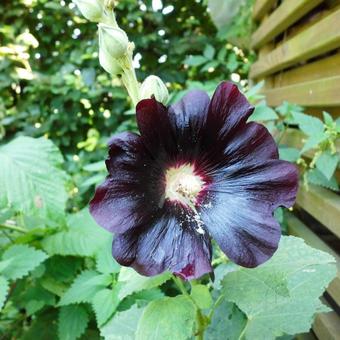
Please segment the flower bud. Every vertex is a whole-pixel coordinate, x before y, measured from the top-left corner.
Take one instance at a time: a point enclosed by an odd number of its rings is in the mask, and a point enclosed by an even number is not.
[[[123,30],[101,23],[98,25],[99,29],[99,45],[101,50],[109,57],[116,59],[123,57],[126,54],[128,46],[128,38],[126,34]]]
[[[84,17],[89,20],[93,22],[98,22],[101,20],[103,13],[104,10],[103,5],[103,1],[101,0],[73,0],[73,1],[77,6]]]
[[[144,81],[141,86],[141,99],[145,99],[150,98],[154,96],[156,100],[164,104],[164,106],[167,102],[169,98],[169,94],[168,90],[166,86],[160,78],[154,75],[152,75],[147,77]]]
[[[115,59],[109,56],[100,48],[99,51],[99,60],[100,64],[104,69],[104,70],[112,75],[117,75],[122,73],[122,69],[118,63]]]

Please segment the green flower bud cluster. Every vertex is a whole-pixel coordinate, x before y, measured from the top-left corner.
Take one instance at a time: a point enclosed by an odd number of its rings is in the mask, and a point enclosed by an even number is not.
[[[85,18],[93,22],[98,23],[99,43],[99,61],[104,70],[114,76],[120,76],[122,83],[126,88],[131,98],[134,105],[136,105],[140,99],[150,98],[153,97],[160,102],[166,104],[170,95],[165,85],[159,77],[153,75],[146,78],[142,85],[139,84],[132,63],[134,44],[130,42],[126,33],[118,26],[114,12],[114,0],[73,0]]]

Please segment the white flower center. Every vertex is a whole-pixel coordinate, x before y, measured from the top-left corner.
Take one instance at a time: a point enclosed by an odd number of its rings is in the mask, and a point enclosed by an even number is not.
[[[198,195],[202,189],[205,183],[200,176],[195,174],[193,166],[188,164],[177,167],[172,167],[167,170],[165,175],[166,183],[165,198],[178,201],[192,208],[195,206]]]

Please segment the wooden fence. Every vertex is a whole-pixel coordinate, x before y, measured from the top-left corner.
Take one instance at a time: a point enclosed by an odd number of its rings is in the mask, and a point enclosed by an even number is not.
[[[258,60],[253,64],[250,74],[251,79],[255,81],[265,80],[264,92],[268,105],[277,106],[287,101],[304,106],[308,114],[320,116],[323,111],[327,111],[336,119],[340,114],[340,0],[256,0],[253,12],[253,17],[258,23],[258,27],[252,37],[252,47],[258,51]],[[301,185],[294,211],[288,218],[288,225],[289,233],[303,238],[312,246],[333,254],[337,261],[338,274],[328,288],[323,299],[334,311],[317,316],[310,333],[302,335],[299,338],[325,340],[340,339],[340,259],[339,252],[340,238],[340,197],[337,193],[312,185],[308,191]],[[285,138],[284,143],[289,146],[296,147],[301,147],[304,136],[298,131],[291,129]],[[338,168],[336,176],[340,180],[340,172]],[[336,147],[340,153],[340,141]],[[309,152],[304,156],[311,158]]]

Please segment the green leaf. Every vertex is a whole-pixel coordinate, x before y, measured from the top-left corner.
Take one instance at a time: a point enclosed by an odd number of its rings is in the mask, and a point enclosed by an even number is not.
[[[119,276],[118,281],[123,283],[121,289],[119,293],[119,299],[121,300],[127,296],[131,294],[139,291],[148,289],[153,288],[159,286],[171,278],[171,274],[167,272],[161,274],[153,277],[148,277],[142,276],[130,268],[122,267]]]
[[[336,191],[339,190],[339,186],[335,177],[334,176],[329,180],[317,169],[310,169],[306,174],[308,182],[320,186]]]
[[[327,126],[332,126],[334,122],[333,118],[332,117],[328,112],[324,111],[323,112],[323,117],[324,121]]]
[[[214,60],[212,61],[211,61],[207,63],[201,68],[200,72],[210,72],[210,69],[214,69],[213,70],[219,66],[219,62]]]
[[[104,274],[117,273],[120,271],[120,266],[115,260],[112,256],[112,241],[111,238],[108,242],[98,249],[96,255],[96,267],[99,272]]]
[[[136,335],[136,340],[156,340],[160,339],[169,340],[173,339],[180,340],[185,340],[192,336],[195,322],[196,308],[190,299],[185,296],[178,296],[172,298],[168,297],[151,302],[144,310],[143,314],[138,324]]]
[[[97,292],[94,297],[92,303],[93,308],[95,313],[98,326],[102,326],[112,315],[114,313],[120,302],[118,296],[119,288],[117,285],[113,290],[109,289],[103,289]]]
[[[323,133],[317,133],[313,135],[312,135],[309,137],[308,138],[304,144],[304,145],[301,151],[301,154],[305,153],[307,151],[317,147],[321,142],[325,141],[328,137]]]
[[[65,293],[62,297],[59,303],[60,306],[76,303],[87,302],[91,302],[96,293],[106,287],[110,284],[112,280],[110,275],[104,274],[100,274],[94,271],[87,270],[79,274],[70,287]]]
[[[234,54],[229,54],[227,62],[227,67],[230,72],[232,72],[236,71],[239,65],[239,63],[237,59],[237,56]]]
[[[9,143],[0,147],[0,185],[1,189],[0,194],[0,206],[12,206],[20,211],[30,215],[35,215],[47,219],[57,220],[63,218],[66,201],[68,197],[65,187],[65,183],[68,178],[65,172],[60,168],[63,162],[62,154],[53,143],[45,138],[34,139],[34,138],[20,136]]]
[[[296,148],[288,147],[279,147],[279,158],[290,162],[296,162],[300,157],[300,150]]]
[[[209,61],[206,57],[198,55],[196,56],[190,55],[185,59],[184,64],[186,64],[190,66],[199,66]]]
[[[215,49],[212,45],[208,44],[205,48],[203,53],[204,57],[205,57],[210,60],[212,60],[215,54]]]
[[[58,340],[57,331],[57,324],[56,319],[57,321],[58,316],[55,309],[50,309],[43,313],[40,313],[37,317],[33,319],[31,324],[27,330],[26,328],[19,340],[31,340],[35,339],[44,340]]]
[[[94,256],[98,249],[99,249],[110,240],[112,241],[112,234],[101,228],[96,224],[89,212],[88,209],[84,209],[76,214],[74,214],[69,216],[68,221],[68,231],[61,231],[44,239],[42,243],[43,248],[51,255],[59,255],[90,256]]]
[[[7,295],[9,290],[9,284],[5,277],[1,276],[0,277],[0,312],[6,300]]]
[[[199,307],[199,308],[204,309],[210,308],[212,304],[212,298],[208,287],[205,285],[197,284],[199,285],[194,285],[192,286],[191,295]]]
[[[20,299],[23,305],[26,310],[27,315],[32,315],[43,308],[44,306],[48,305],[53,306],[55,303],[55,296],[48,291],[43,288],[40,284],[34,284],[26,289]]]
[[[331,255],[307,246],[302,239],[291,237],[282,237],[279,248],[272,259],[256,269],[249,269],[241,268],[226,275],[223,281],[223,292],[227,300],[233,302],[246,314],[248,319],[245,337],[251,339],[271,339],[284,334],[296,334],[305,332],[309,330],[315,313],[329,310],[320,303],[319,297],[335,275],[336,271],[334,259]]]
[[[60,340],[74,340],[78,339],[81,335],[85,333],[86,328],[89,321],[89,317],[87,312],[83,306],[79,305],[73,305],[69,306],[64,306],[60,308],[58,324],[58,334]]]
[[[333,154],[329,151],[324,151],[318,158],[316,162],[316,166],[319,171],[328,179],[326,180],[330,180],[334,173],[337,167],[337,165],[339,161],[339,155],[337,154]]]
[[[297,112],[293,112],[292,114],[294,119],[294,121],[305,134],[309,136],[312,136],[316,134],[322,134],[324,131],[324,125],[322,121],[319,118],[304,114],[304,113]]]
[[[47,257],[47,256],[43,251],[35,249],[27,245],[13,245],[5,251],[2,257],[2,261],[0,263],[0,271],[7,279],[15,280],[23,277],[31,271],[40,265]]]
[[[85,165],[84,167],[83,165],[83,170],[85,170],[89,172],[98,172],[102,171],[105,172],[106,170],[105,162],[101,161],[97,162]]]
[[[110,321],[105,324],[105,326],[100,329],[101,336],[106,340],[135,340],[135,335],[137,327],[138,322],[142,314],[143,310],[136,307],[138,306],[134,306],[126,311],[120,312],[115,314]]]
[[[206,330],[205,335],[205,339],[208,340],[226,339],[231,340],[238,340],[247,322],[247,318],[239,309],[234,303],[227,302],[224,298],[221,303],[217,306],[215,310],[209,326]]]
[[[250,116],[249,121],[264,121],[275,120],[279,117],[278,116],[275,111],[271,108],[267,106],[265,102],[261,102],[260,104],[256,106],[254,111],[252,115]]]

